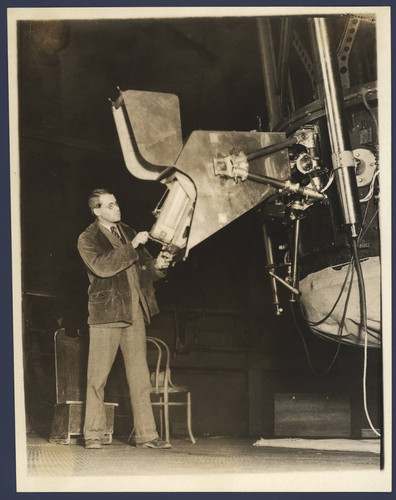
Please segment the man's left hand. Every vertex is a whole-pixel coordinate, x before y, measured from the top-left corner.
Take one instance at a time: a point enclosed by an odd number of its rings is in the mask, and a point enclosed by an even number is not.
[[[167,269],[172,261],[173,257],[171,253],[166,251],[161,251],[157,257],[155,264],[155,268],[159,270]]]

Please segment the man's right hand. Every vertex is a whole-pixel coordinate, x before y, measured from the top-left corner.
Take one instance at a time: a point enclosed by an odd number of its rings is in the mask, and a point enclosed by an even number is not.
[[[136,234],[136,235],[131,242],[133,247],[136,248],[141,244],[143,245],[147,243],[149,237],[149,233],[147,231],[143,231]]]

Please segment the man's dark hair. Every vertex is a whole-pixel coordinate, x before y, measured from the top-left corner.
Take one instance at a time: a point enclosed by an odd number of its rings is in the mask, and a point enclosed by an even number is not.
[[[108,194],[113,194],[108,189],[104,188],[99,188],[92,191],[89,198],[88,203],[90,209],[92,214],[94,215],[94,209],[96,208],[100,208],[100,206],[99,199],[101,195]]]

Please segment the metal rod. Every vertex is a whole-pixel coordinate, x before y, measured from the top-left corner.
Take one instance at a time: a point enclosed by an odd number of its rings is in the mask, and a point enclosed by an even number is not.
[[[263,184],[267,184],[280,189],[284,189],[286,184],[285,181],[282,181],[277,179],[262,175],[259,175],[250,173],[247,175],[247,179],[248,179],[255,182]]]
[[[291,78],[290,71],[288,71],[287,80],[289,97],[290,101],[290,105],[292,112],[294,112],[296,108],[295,101],[293,85]]]
[[[270,20],[267,18],[259,18],[257,21],[257,29],[263,76],[269,126],[270,131],[274,130],[275,125],[279,122],[281,116],[280,111],[279,100],[277,94],[276,69],[274,48]]]
[[[296,193],[318,200],[324,200],[326,197],[326,195],[310,188],[301,186],[298,184],[291,183],[290,181],[283,181],[267,176],[249,173],[246,178],[257,183],[267,184],[280,189],[290,192]]]
[[[282,19],[281,30],[281,34],[279,54],[278,75],[277,81],[278,85],[277,91],[280,96],[280,100],[281,108],[282,109],[284,101],[285,93],[287,72],[289,56],[291,40],[292,30],[292,18],[288,17]]]
[[[314,80],[313,85],[314,99],[323,100],[323,81],[321,69],[320,64],[320,56],[317,42],[315,32],[314,23],[312,18],[308,18],[308,28],[311,48],[312,50],[312,61],[314,73]],[[323,105],[324,108],[324,102]]]
[[[270,271],[274,272],[274,260],[273,255],[272,242],[271,238],[268,233],[267,229],[267,225],[264,223],[262,226],[264,243],[267,259],[267,264],[270,268]],[[275,278],[272,275],[270,279],[271,283],[271,287],[273,299],[273,304],[276,308],[276,315],[279,316],[283,309],[279,307],[280,303],[278,295],[277,283]]]
[[[269,274],[293,292],[296,296],[300,296],[301,294],[301,292],[297,289],[292,286],[284,280],[271,271],[269,271]]]
[[[286,149],[290,146],[294,145],[298,143],[298,138],[292,135],[291,137],[281,142],[269,145],[246,155],[247,161],[251,161],[257,159],[261,157],[270,155],[279,151]]]
[[[300,218],[296,218],[295,222],[294,231],[294,239],[293,252],[292,275],[292,284],[293,288],[297,289],[298,273],[298,252],[300,233]],[[295,297],[293,292],[290,300],[295,302]]]
[[[345,117],[343,94],[335,51],[331,50],[329,29],[325,18],[314,18],[314,33],[319,54],[320,65],[322,73],[325,104],[332,155],[333,164],[341,208],[345,225],[350,226],[352,237],[357,237],[357,227],[361,222],[361,214],[353,154],[351,150],[351,144]]]

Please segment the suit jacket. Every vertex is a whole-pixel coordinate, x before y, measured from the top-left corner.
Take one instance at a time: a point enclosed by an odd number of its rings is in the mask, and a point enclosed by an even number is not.
[[[86,267],[90,284],[88,290],[88,324],[103,324],[117,322],[133,323],[132,298],[132,292],[126,269],[134,265],[137,273],[133,273],[138,282],[132,284],[143,294],[151,317],[159,311],[152,282],[166,275],[164,272],[155,269],[155,262],[149,252],[140,244],[136,250],[130,242],[137,232],[120,221],[121,230],[127,240],[126,244],[120,245],[115,248],[110,240],[102,230],[98,221],[94,221],[79,237],[77,247]]]

